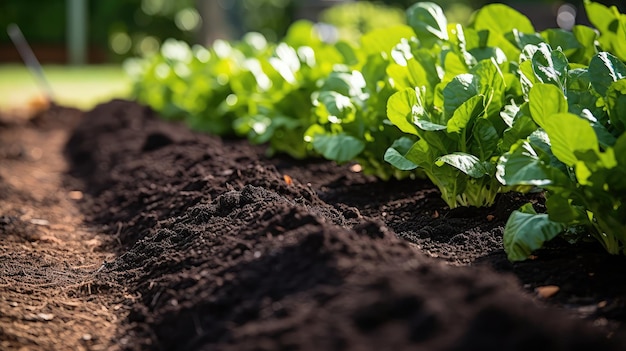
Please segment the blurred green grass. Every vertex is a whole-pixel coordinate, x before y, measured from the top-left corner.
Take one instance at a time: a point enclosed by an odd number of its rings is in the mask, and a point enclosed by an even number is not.
[[[60,105],[73,107],[88,110],[100,103],[108,101],[113,98],[126,98],[130,96],[131,88],[131,82],[120,65],[92,65],[76,67],[55,65],[47,65],[43,68],[54,94],[55,102]],[[41,101],[44,94],[36,79],[24,65],[16,64],[0,65],[0,111],[27,109],[37,100]]]

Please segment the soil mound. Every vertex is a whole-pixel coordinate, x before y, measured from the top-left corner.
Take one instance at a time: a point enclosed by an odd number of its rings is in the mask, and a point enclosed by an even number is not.
[[[455,264],[469,263],[494,255],[502,262],[500,239],[504,215],[525,198],[504,197],[497,208],[462,212],[445,210],[434,188],[424,181],[382,183],[327,162],[302,163],[286,159],[266,160],[262,149],[242,142],[192,133],[183,126],[159,120],[151,110],[127,101],[113,101],[88,112],[68,143],[65,151],[72,163],[72,177],[80,179],[87,195],[82,207],[89,221],[107,226],[120,239],[119,256],[99,269],[96,280],[125,287],[136,299],[127,320],[120,326],[118,347],[128,349],[213,350],[618,350],[619,341],[607,339],[607,332],[539,302],[523,291],[513,275],[498,273],[487,267],[454,267],[431,257],[447,251]],[[457,249],[478,242],[483,243],[478,249]]]

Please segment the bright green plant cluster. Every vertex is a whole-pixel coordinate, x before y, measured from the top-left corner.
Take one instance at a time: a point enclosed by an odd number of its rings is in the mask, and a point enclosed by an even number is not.
[[[538,127],[534,122],[519,113],[528,99],[527,90],[557,65],[570,63],[583,65],[588,63],[594,51],[595,32],[591,28],[579,26],[573,32],[551,29],[538,33],[526,17],[505,5],[495,4],[483,7],[475,15],[473,23],[467,27],[448,23],[438,7],[431,3],[418,3],[409,9],[409,22],[415,30],[417,39],[396,48],[403,53],[389,69],[391,78],[406,87],[388,100],[388,118],[404,132],[418,139],[414,142],[400,138],[386,153],[385,160],[402,169],[421,168],[441,191],[443,198],[451,208],[462,206],[488,206],[493,204],[498,193],[513,189],[504,185],[495,177],[497,160],[518,140],[525,138]],[[553,61],[552,56],[563,58],[565,62]],[[553,52],[551,47],[560,48]]]
[[[362,36],[358,46],[350,47],[356,60],[349,66],[336,66],[332,73],[321,82],[321,86],[312,96],[314,122],[305,133],[305,141],[310,144],[315,152],[340,163],[351,161],[358,162],[366,174],[372,174],[384,179],[406,177],[409,172],[391,167],[384,160],[384,152],[396,139],[402,136],[402,132],[390,123],[386,115],[386,107],[389,97],[398,90],[389,76],[388,69],[393,63],[392,57],[396,43],[415,34],[409,26],[400,25],[372,31]]]
[[[626,174],[626,66],[623,62],[626,57],[626,16],[597,3],[585,2],[586,10],[591,21],[599,31],[599,36],[585,27],[574,27],[574,34],[580,38],[578,48],[565,46],[563,50],[554,50],[543,44],[528,46],[525,50],[527,60],[521,66],[526,88],[527,101],[518,113],[518,117],[541,127],[522,140],[518,141],[499,159],[497,177],[503,184],[539,187],[546,190],[546,202],[547,214],[537,214],[529,203],[513,213],[507,223],[504,235],[505,249],[510,260],[523,260],[547,241],[562,233],[572,240],[595,238],[611,254],[626,253],[626,185],[623,180]]]
[[[538,187],[546,190],[548,214],[537,214],[529,203],[513,213],[506,226],[504,236],[505,249],[510,260],[523,260],[547,241],[562,233],[575,240],[584,239],[590,232],[611,254],[626,253],[626,209],[621,205],[626,198],[626,187],[622,181],[626,171],[625,145],[626,107],[626,65],[622,62],[626,39],[626,16],[611,8],[589,1],[585,3],[589,17],[600,32],[584,26],[575,26],[571,32],[553,29],[537,33],[525,17],[502,5],[488,5],[479,10],[470,28],[445,29],[445,19],[430,4],[418,4],[413,7],[422,12],[420,24],[425,30],[414,47],[427,50],[417,54],[413,47],[411,56],[419,61],[411,70],[415,78],[416,86],[394,94],[388,101],[388,117],[404,132],[419,137],[415,144],[401,139],[385,154],[388,161],[406,169],[420,166],[441,191],[449,207],[490,205],[499,191]],[[427,67],[433,61],[441,70],[440,79],[430,86]],[[445,78],[454,66],[454,74]],[[447,66],[448,59],[456,64]]]
[[[616,57],[606,52],[601,52],[592,58],[589,66],[571,69],[563,57],[563,65],[556,66],[552,78],[535,82],[529,92],[527,108],[519,115],[538,124],[540,128],[524,140],[520,140],[499,160],[497,177],[505,184],[537,186],[546,190],[546,207],[549,214],[537,214],[529,203],[511,215],[506,226],[504,236],[505,248],[511,260],[523,260],[544,243],[565,231],[574,239],[584,238],[588,233],[600,242],[610,254],[626,253],[626,136],[624,132],[626,124],[626,65]]]
[[[217,41],[209,50],[199,46],[189,47],[186,43],[170,39],[164,42],[159,53],[147,59],[125,61],[125,69],[134,80],[134,94],[137,100],[150,106],[159,112],[162,117],[172,120],[185,120],[192,128],[221,135],[233,134],[232,121],[236,116],[235,102],[229,98],[238,82],[235,78],[241,75],[243,64],[246,58],[243,52],[248,51],[251,55],[267,51],[267,44],[263,37],[249,35],[240,43],[233,44],[223,41]]]
[[[252,33],[235,43],[219,41],[208,49],[167,42],[159,55],[136,63],[137,97],[170,118],[183,119],[193,127],[214,133],[243,135],[256,143],[269,143],[270,152],[285,152],[297,158],[319,155],[338,162],[359,162],[364,172],[384,178],[424,175],[439,188],[448,207],[493,205],[498,192],[546,189],[548,214],[536,214],[529,204],[513,214],[505,229],[505,248],[511,260],[520,260],[561,232],[584,238],[590,232],[611,253],[626,253],[626,227],[621,200],[626,198],[626,186],[619,183],[626,173],[626,140],[623,136],[626,123],[626,16],[614,9],[586,0],[585,7],[595,29],[579,25],[568,31],[553,28],[538,33],[526,17],[503,4],[490,4],[478,10],[469,26],[449,23],[439,5],[420,1],[406,11],[406,24],[372,30],[355,41],[324,42],[309,22],[295,23],[281,43],[268,43],[261,35]]]
[[[127,70],[134,79],[134,89],[137,100],[150,106],[161,113],[165,118],[185,121],[191,128],[220,135],[240,135],[248,137],[254,143],[270,143],[270,153],[283,152],[297,158],[304,158],[310,154],[304,141],[304,132],[313,122],[310,96],[317,88],[317,82],[330,74],[334,66],[347,60],[344,55],[335,45],[326,44],[317,36],[311,23],[303,21],[292,25],[282,43],[269,43],[260,33],[249,33],[239,42],[216,41],[209,49],[198,46],[191,47],[183,42],[170,40],[165,42],[158,54],[145,59],[131,60],[126,63]]]

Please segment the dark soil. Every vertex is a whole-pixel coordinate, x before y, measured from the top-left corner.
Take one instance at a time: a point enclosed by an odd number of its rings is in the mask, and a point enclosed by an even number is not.
[[[113,236],[105,234],[84,220],[75,200],[83,195],[77,188],[66,182],[68,166],[61,153],[73,126],[81,120],[81,111],[61,108],[54,108],[30,120],[0,115],[0,216],[0,350],[106,350],[116,336],[119,324],[128,314],[130,299],[125,297],[122,290],[99,291],[93,272],[99,268],[104,260],[115,255],[102,249],[106,242],[115,240]]]
[[[131,102],[113,101],[85,114],[64,149],[71,166],[64,180],[65,190],[78,189],[85,195],[75,204],[82,212],[84,224],[109,235],[101,241],[98,251],[118,253],[89,274],[93,296],[124,296],[115,335],[108,342],[109,349],[152,350],[615,350],[625,349],[626,258],[606,256],[595,243],[572,245],[557,240],[536,254],[533,260],[515,264],[508,262],[502,248],[502,230],[510,212],[529,200],[541,207],[542,195],[503,194],[493,208],[448,210],[434,187],[424,179],[383,182],[353,171],[357,168],[319,160],[303,162],[280,157],[267,159],[263,147],[190,132],[183,126],[161,120],[150,110]],[[43,116],[29,127],[39,131],[52,122]],[[559,289],[554,295],[545,295],[545,289]]]

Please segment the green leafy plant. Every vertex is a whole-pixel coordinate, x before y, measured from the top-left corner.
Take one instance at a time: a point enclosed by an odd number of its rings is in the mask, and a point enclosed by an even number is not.
[[[626,122],[626,65],[610,53],[602,52],[592,58],[588,68],[564,69],[561,81],[551,80],[534,84],[529,93],[529,111],[532,118],[541,128],[526,139],[518,142],[500,160],[498,167],[498,177],[504,184],[536,186],[546,190],[546,207],[549,214],[536,214],[529,203],[511,215],[507,223],[504,234],[505,249],[510,260],[523,260],[547,241],[562,233],[571,233],[570,238],[578,239],[590,236],[598,240],[610,254],[626,253],[626,187],[623,180],[626,175],[626,135],[623,130]],[[589,109],[581,108],[580,101],[585,101]]]
[[[521,50],[505,38],[517,25],[530,35],[535,32],[526,17],[503,5],[489,5],[479,11],[472,27],[468,28],[448,23],[440,8],[432,3],[418,3],[408,10],[409,22],[415,32],[417,40],[408,41],[396,47],[395,63],[387,67],[390,76],[400,90],[388,99],[387,112],[390,122],[417,141],[404,137],[398,140],[386,151],[385,160],[398,168],[405,170],[420,168],[439,189],[445,202],[452,208],[460,206],[488,206],[494,203],[496,195],[504,189],[495,177],[495,165],[498,157],[509,148],[510,141],[527,136],[530,129],[518,123],[514,128],[514,117],[524,99],[519,77],[517,61]],[[506,17],[508,28],[492,19]]]
[[[183,42],[170,40],[165,43],[158,54],[148,58],[126,62],[127,70],[135,80],[135,95],[137,100],[159,111],[165,118],[184,121],[194,129],[220,135],[245,135],[252,143],[269,143],[268,153],[283,152],[297,158],[303,158],[311,155],[313,151],[304,143],[304,132],[313,123],[311,95],[319,86],[319,81],[328,76],[335,66],[344,62],[346,58],[337,46],[324,43],[316,33],[313,23],[302,21],[293,24],[282,42],[277,44],[269,43],[260,33],[247,33],[240,42],[216,41],[209,50],[198,46],[191,48]]]
[[[395,26],[370,32],[363,36],[359,47],[354,47],[343,44],[344,50],[350,50],[354,59],[350,65],[339,66],[323,81],[321,86],[312,96],[316,121],[310,126],[305,135],[305,139],[315,151],[328,159],[342,163],[350,161],[359,162],[365,174],[373,174],[385,180],[391,177],[402,178],[409,173],[391,167],[383,161],[383,156],[388,146],[401,136],[401,132],[388,121],[386,114],[387,99],[396,91],[389,80],[387,70],[390,63],[389,55],[397,42],[413,33],[409,26]]]
[[[620,13],[615,6],[609,7],[599,3],[588,0],[584,0],[584,4],[587,15],[590,21],[598,30],[601,34],[598,39],[600,46],[605,50],[612,53],[621,60],[626,60],[626,15]]]
[[[513,144],[510,150],[500,158],[497,168],[497,177],[505,185],[537,187],[545,190],[547,214],[536,213],[531,204],[524,205],[509,218],[504,233],[504,247],[511,261],[524,260],[534,251],[558,235],[566,235],[569,240],[595,239],[611,254],[626,253],[626,225],[624,221],[626,193],[622,180],[626,173],[625,145],[626,69],[624,51],[626,17],[613,8],[589,1],[584,1],[588,16],[601,35],[587,27],[575,26],[572,33],[550,32],[543,38],[558,35],[559,50],[554,50],[549,46],[524,39],[527,44],[520,67],[522,82],[527,101],[520,110],[520,118],[536,123],[540,128],[528,137]]]
[[[234,135],[233,121],[238,115],[245,112],[246,101],[239,99],[235,99],[233,93],[244,84],[245,62],[248,57],[268,55],[272,46],[265,41],[264,37],[257,33],[249,33],[241,42],[231,43],[221,40],[217,41],[208,49],[198,46],[191,47],[186,43],[170,39],[165,42],[158,53],[148,58],[125,61],[126,70],[134,81],[134,95],[139,102],[146,104],[158,111],[164,118],[184,121],[193,129],[221,135]]]
[[[467,27],[448,23],[440,8],[433,3],[417,3],[407,11],[408,22],[415,31],[416,38],[398,46],[394,58],[396,62],[388,67],[389,76],[401,90],[388,100],[388,116],[392,123],[417,140],[413,144],[405,138],[400,139],[385,153],[385,160],[401,169],[421,168],[441,191],[442,197],[451,208],[462,206],[490,206],[499,192],[524,189],[524,184],[501,184],[495,175],[498,158],[520,139],[524,139],[539,127],[529,112],[529,91],[535,83],[553,84],[563,91],[569,83],[568,100],[574,113],[593,113],[602,108],[590,94],[588,76],[580,69],[587,66],[597,52],[596,45],[597,33],[589,27],[575,26],[571,32],[557,29],[550,29],[537,33],[528,18],[502,3],[487,5],[478,10],[471,25]],[[601,121],[592,125],[597,129]]]
[[[235,96],[247,99],[247,110],[234,121],[234,127],[237,134],[246,136],[254,143],[269,143],[269,155],[278,152],[286,153],[296,158],[306,158],[314,153],[305,142],[305,132],[315,121],[312,111],[311,95],[318,89],[321,80],[327,77],[336,65],[342,64],[348,59],[337,46],[323,42],[311,22],[301,21],[292,25],[283,41],[277,45],[268,57],[247,59],[249,70],[248,76],[250,80],[242,84],[234,90]]]

